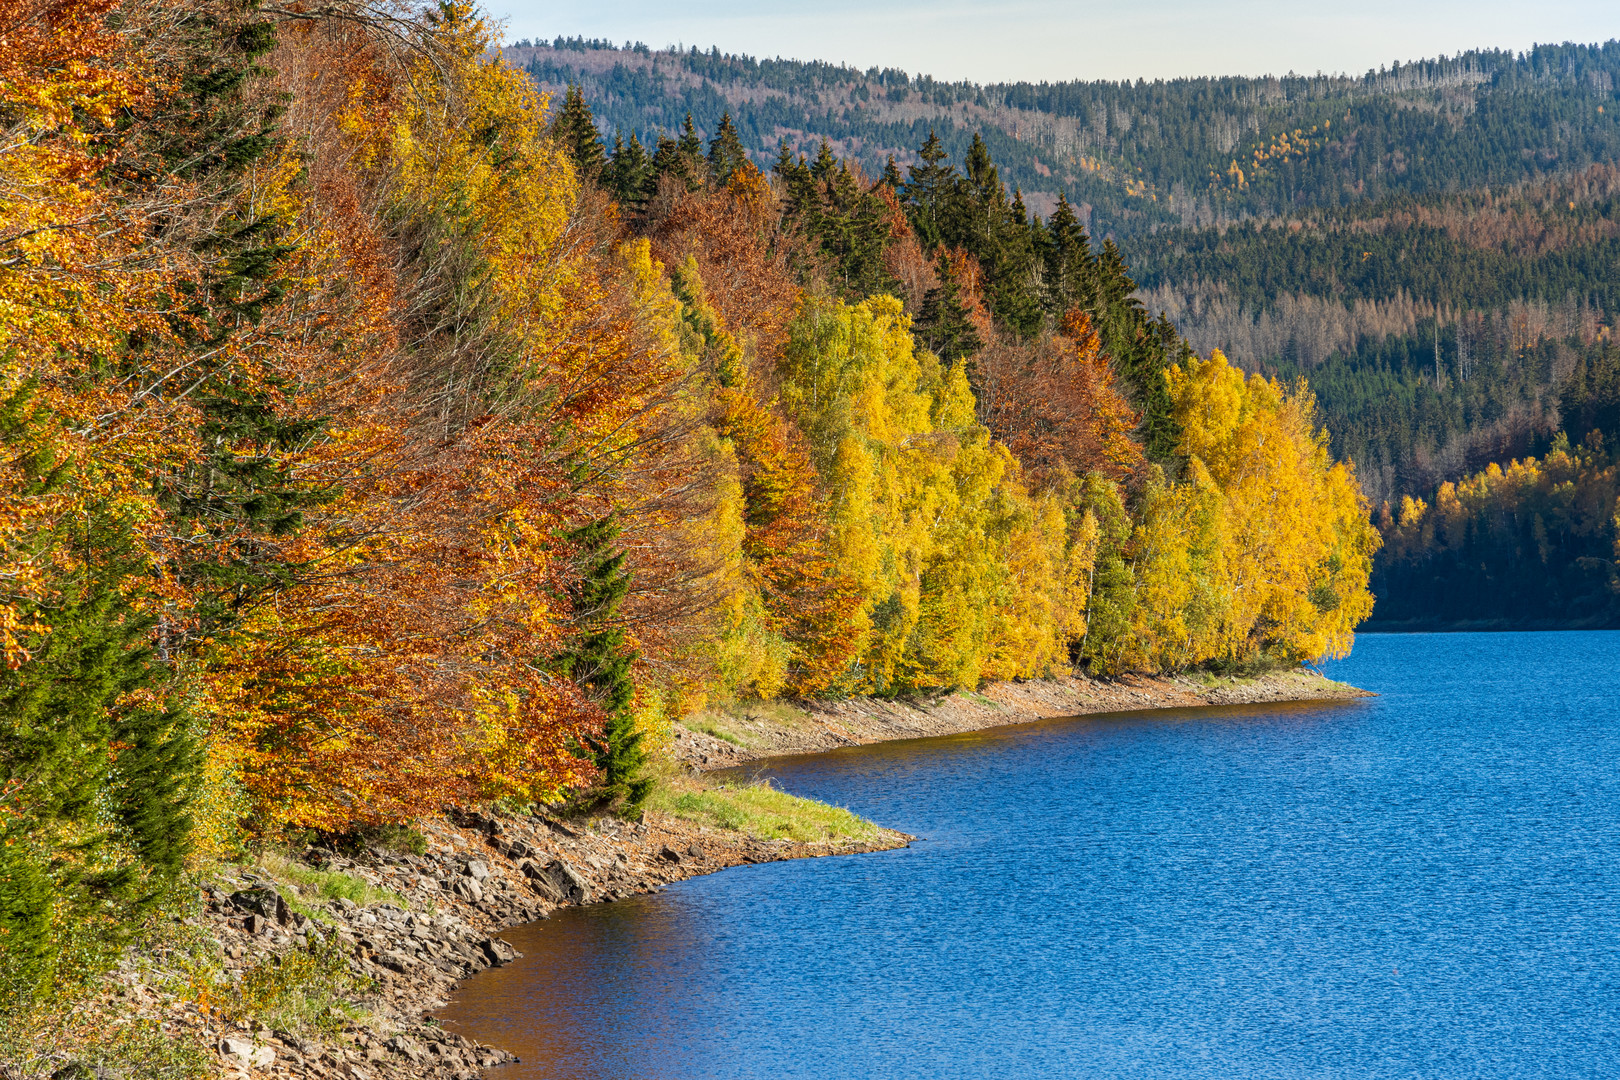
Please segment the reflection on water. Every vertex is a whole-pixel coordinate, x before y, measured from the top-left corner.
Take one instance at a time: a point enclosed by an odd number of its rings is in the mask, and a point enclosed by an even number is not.
[[[1333,674],[1384,693],[1374,701],[1123,714],[858,748],[770,765],[786,789],[826,799],[925,838],[907,851],[737,868],[618,904],[574,911],[507,933],[526,958],[470,980],[445,1018],[470,1035],[518,1052],[524,1063],[498,1071],[509,1080],[722,1077],[996,1077],[1599,1076],[1620,1074],[1620,777],[1619,633],[1370,637]]]

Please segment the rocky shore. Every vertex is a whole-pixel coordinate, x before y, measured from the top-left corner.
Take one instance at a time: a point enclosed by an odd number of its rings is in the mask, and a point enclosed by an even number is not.
[[[473,1079],[482,1070],[514,1059],[502,1050],[471,1041],[432,1018],[464,978],[519,956],[499,935],[503,928],[543,918],[559,906],[613,901],[658,889],[670,882],[736,865],[901,847],[912,838],[886,831],[876,844],[818,844],[757,840],[649,812],[639,823],[605,819],[588,824],[542,816],[496,816],[460,812],[418,825],[428,844],[421,854],[375,847],[347,855],[316,846],[289,857],[222,869],[199,893],[195,912],[181,921],[217,945],[218,985],[241,992],[264,973],[293,969],[292,957],[318,958],[339,968],[357,990],[348,1002],[362,1018],[321,1034],[231,1018],[242,1011],[227,1000],[213,1006],[174,992],[172,957],[159,950],[133,953],[121,964],[101,1009],[124,1023],[155,1022],[167,1037],[197,1040],[217,1053],[220,1075],[236,1080],[267,1078],[323,1080]],[[362,905],[346,898],[326,899],[299,878],[349,882],[392,899]],[[54,1072],[69,1079],[93,1072],[66,1060]]]
[[[743,864],[903,847],[912,837],[884,830],[876,842],[812,843],[757,839],[650,811],[634,822],[451,811],[445,817],[416,824],[426,847],[416,852],[378,845],[343,852],[318,846],[221,868],[199,891],[193,913],[180,920],[195,939],[207,941],[217,1003],[207,993],[177,992],[172,951],[163,945],[134,951],[121,963],[97,1012],[121,1023],[154,1023],[165,1036],[205,1045],[227,1080],[473,1080],[485,1069],[513,1060],[504,1050],[476,1043],[433,1019],[463,979],[519,956],[499,935],[507,927],[545,918],[559,906],[616,901],[681,879]],[[1300,670],[1250,679],[1074,678],[1002,683],[928,699],[795,703],[693,718],[677,729],[672,753],[693,772],[722,768],[774,755],[804,753],[885,740],[943,735],[1054,717],[1139,710],[1369,696],[1366,692]],[[266,982],[266,974],[321,966],[345,980],[347,1019],[277,1028],[248,1013],[246,988]],[[124,1080],[80,1066],[64,1055],[55,1074],[68,1080]],[[336,882],[367,900],[331,895]]]
[[[1139,676],[1099,679],[1084,676],[991,683],[976,691],[957,691],[931,698],[869,698],[766,706],[698,717],[676,732],[674,754],[679,760],[699,769],[725,768],[773,756],[816,752],[875,742],[946,735],[1060,717],[1143,710],[1315,700],[1347,700],[1371,696],[1369,692],[1327,679],[1311,670],[1302,668],[1248,678]]]

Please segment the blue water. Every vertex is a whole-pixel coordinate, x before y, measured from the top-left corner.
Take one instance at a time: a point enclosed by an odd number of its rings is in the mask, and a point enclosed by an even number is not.
[[[467,1033],[519,1052],[525,1063],[499,1071],[502,1080],[738,1077],[917,1078],[1620,1077],[1620,632],[1367,636],[1328,673],[1383,695],[1363,702],[1218,708],[1084,718],[780,760],[769,770],[780,784],[925,838],[902,852],[749,866],[685,882],[658,895],[566,913],[508,934],[527,958],[471,980],[446,1016]]]

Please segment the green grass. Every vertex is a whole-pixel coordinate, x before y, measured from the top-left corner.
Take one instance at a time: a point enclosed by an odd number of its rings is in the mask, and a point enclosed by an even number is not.
[[[723,727],[712,718],[705,716],[697,716],[688,718],[682,722],[683,726],[693,731],[704,733],[739,747],[746,747],[748,744],[743,737]]]
[[[712,705],[700,712],[683,718],[680,723],[690,730],[704,733],[742,748],[751,749],[760,745],[753,728],[762,721],[770,726],[792,730],[813,725],[809,713],[792,703],[778,700],[765,701],[747,700]]]
[[[699,778],[673,776],[661,780],[648,803],[649,808],[684,820],[761,839],[785,839],[802,842],[879,842],[893,834],[845,809],[788,794],[764,782],[736,783]]]
[[[289,906],[312,918],[320,916],[316,905],[330,900],[347,899],[361,907],[386,902],[406,909],[410,906],[404,898],[393,891],[373,886],[360,878],[339,872],[318,870],[292,860],[277,852],[267,851],[258,860],[258,867],[280,884],[296,886],[298,894],[286,896]]]

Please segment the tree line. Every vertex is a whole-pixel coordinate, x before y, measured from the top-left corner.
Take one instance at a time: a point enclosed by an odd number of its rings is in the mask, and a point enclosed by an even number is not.
[[[1373,600],[1366,586],[1377,539],[1351,467],[1333,459],[1309,392],[1199,357],[1137,302],[1121,255],[1066,212],[1039,221],[1004,184],[982,140],[956,165],[937,141],[916,164],[871,179],[852,160],[779,148],[770,175],[753,162],[733,125],[604,147],[582,94],[554,102],[491,51],[493,27],[475,8],[452,3],[409,15],[356,6],[287,15],[185,0],[138,8],[91,0],[26,2],[4,42],[8,151],[0,167],[0,649],[0,975],[12,1004],[68,993],[103,968],[194,868],[260,839],[385,827],[456,804],[500,802],[586,814],[635,812],[672,721],[712,699],[907,693],[1074,671],[1236,670],[1344,653]]]
[[[635,133],[646,143],[678,127],[687,112],[707,139],[727,112],[756,164],[767,164],[783,136],[808,154],[823,137],[874,176],[890,153],[909,166],[933,127],[950,157],[962,160],[975,133],[989,146],[1005,176],[1047,211],[1063,191],[1098,233],[1134,241],[1163,226],[1199,227],[1387,198],[1524,182],[1613,161],[1620,155],[1619,41],[1598,45],[1538,45],[1524,52],[1477,50],[1351,76],[1302,75],[980,85],[894,71],[723,54],[718,50],[583,50],[542,45],[509,48],[510,56],[549,88],[582,85],[607,130]]]
[[[1620,470],[1613,451],[1613,433],[1620,430],[1620,351],[1609,345],[1589,359],[1580,357],[1561,386],[1557,401],[1563,428],[1524,454],[1439,485],[1424,497],[1404,496],[1393,507],[1386,501],[1375,518],[1386,544],[1377,561],[1373,581],[1379,597],[1373,618],[1393,627],[1592,628],[1620,626]]]

